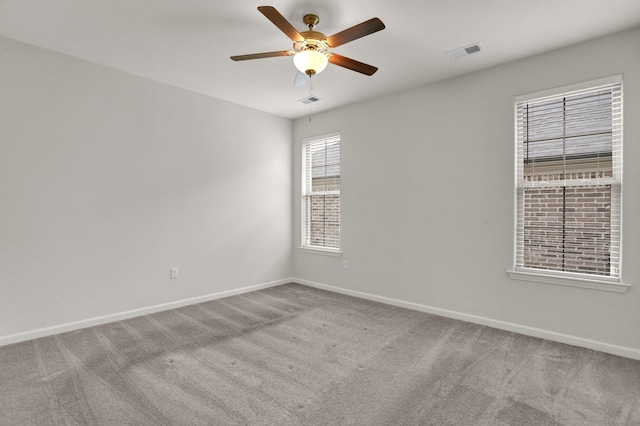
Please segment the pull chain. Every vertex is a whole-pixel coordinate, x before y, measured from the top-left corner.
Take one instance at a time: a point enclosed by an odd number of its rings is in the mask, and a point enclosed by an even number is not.
[[[312,75],[309,75],[310,87],[309,99],[310,98],[312,98],[313,94],[313,82]],[[308,120],[310,124],[312,120],[311,112],[312,102],[309,103],[309,107]]]

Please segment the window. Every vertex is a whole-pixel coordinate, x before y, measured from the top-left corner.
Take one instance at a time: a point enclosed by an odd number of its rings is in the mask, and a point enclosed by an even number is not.
[[[313,248],[334,251],[339,251],[340,245],[340,135],[334,134],[330,136],[303,141],[302,222],[302,246],[306,248]]]
[[[516,178],[517,198],[515,271],[577,279],[620,282],[620,232],[622,167],[622,87],[620,78],[616,77],[560,90],[554,94],[546,93],[516,99]]]

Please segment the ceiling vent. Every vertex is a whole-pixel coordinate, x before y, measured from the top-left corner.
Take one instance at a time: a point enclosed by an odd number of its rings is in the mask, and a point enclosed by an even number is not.
[[[304,104],[309,104],[314,103],[320,100],[321,99],[317,97],[312,95],[301,99],[298,101]]]
[[[480,45],[476,43],[471,45],[456,49],[446,52],[451,59],[456,59],[476,53],[481,51]]]

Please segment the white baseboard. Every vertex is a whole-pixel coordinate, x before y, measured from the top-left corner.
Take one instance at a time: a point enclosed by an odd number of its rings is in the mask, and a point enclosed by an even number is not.
[[[127,319],[195,304],[245,293],[289,283],[294,282],[293,278],[289,278],[245,287],[181,300],[102,316],[87,319],[33,330],[4,336],[0,336],[0,346],[2,346],[38,338],[103,324]]]
[[[103,324],[127,319],[199,303],[254,291],[293,282],[304,285],[351,296],[432,314],[473,323],[530,336],[595,350],[636,360],[640,360],[640,350],[636,349],[592,340],[522,325],[435,307],[342,288],[297,278],[289,278],[245,287],[167,303],[63,324],[4,336],[0,336],[0,346],[6,345]]]
[[[628,347],[620,346],[536,328],[498,320],[434,307],[376,295],[342,288],[324,284],[302,279],[294,278],[292,282],[329,291],[396,306],[454,319],[460,320],[512,332],[594,350],[640,361],[640,350]]]

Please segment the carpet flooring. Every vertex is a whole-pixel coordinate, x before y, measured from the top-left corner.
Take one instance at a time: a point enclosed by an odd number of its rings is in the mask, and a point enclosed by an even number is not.
[[[76,331],[0,347],[0,424],[9,426],[50,425],[372,425],[486,425],[507,426],[552,425],[574,426],[640,425],[640,362],[597,352],[293,284],[268,289]]]

